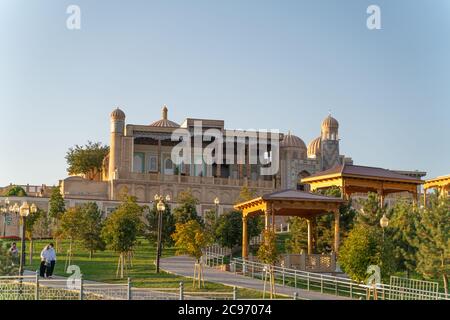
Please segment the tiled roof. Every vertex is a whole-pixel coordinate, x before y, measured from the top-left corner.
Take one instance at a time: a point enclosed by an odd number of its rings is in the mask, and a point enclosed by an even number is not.
[[[318,201],[339,201],[337,202],[345,201],[340,198],[333,197],[316,194],[308,192],[301,191],[297,190],[289,189],[288,190],[284,190],[268,194],[263,195],[262,198],[264,200],[295,200]]]

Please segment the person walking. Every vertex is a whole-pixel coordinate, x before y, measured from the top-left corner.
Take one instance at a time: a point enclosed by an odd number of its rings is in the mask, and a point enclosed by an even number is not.
[[[9,250],[10,254],[12,258],[13,265],[17,264],[19,260],[19,252],[15,242],[13,242]]]
[[[45,278],[46,277],[47,269],[48,268],[51,266],[49,258],[50,258],[50,253],[49,251],[50,245],[48,245],[44,247],[40,254],[41,261],[40,266],[39,272],[41,277]]]
[[[49,251],[48,259],[49,265],[46,269],[46,272],[47,278],[51,278],[53,277],[53,273],[56,262],[56,251],[55,251],[53,243],[51,243],[50,242],[48,251]]]

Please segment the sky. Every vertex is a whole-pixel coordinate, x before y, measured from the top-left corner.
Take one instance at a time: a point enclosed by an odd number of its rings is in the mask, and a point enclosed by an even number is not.
[[[290,130],[307,144],[320,134],[320,124],[330,111],[340,124],[341,153],[353,158],[355,164],[393,169],[426,171],[429,178],[450,173],[450,150],[449,135],[450,113],[450,0],[369,0],[270,1],[266,0],[168,0],[162,1],[0,0],[0,185],[17,184],[53,185],[67,176],[65,154],[72,145],[85,143],[89,140],[109,144],[109,114],[117,105],[125,111],[128,123],[147,124],[159,119],[161,106],[167,103],[170,119],[179,123],[187,117],[223,119],[228,129],[278,129],[283,132]],[[369,30],[366,25],[368,5],[379,5],[381,12],[381,30]],[[69,30],[66,25],[68,5],[78,5],[81,11],[81,30]]]

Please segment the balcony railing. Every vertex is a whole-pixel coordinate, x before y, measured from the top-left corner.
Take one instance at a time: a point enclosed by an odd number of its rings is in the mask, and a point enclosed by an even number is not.
[[[220,185],[223,186],[247,186],[253,188],[259,188],[274,189],[275,185],[274,181],[269,181],[260,179],[256,180],[242,179],[222,178],[212,177],[192,176],[176,175],[169,175],[154,173],[141,173],[131,172],[129,173],[121,173],[119,176],[120,179],[127,179],[139,181],[143,181],[164,182],[169,183],[192,184]]]

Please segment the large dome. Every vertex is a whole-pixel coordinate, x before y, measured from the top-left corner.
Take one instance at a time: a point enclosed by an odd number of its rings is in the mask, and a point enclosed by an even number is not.
[[[321,137],[317,137],[317,138],[311,141],[308,145],[307,152],[307,156],[310,158],[314,158],[318,156],[321,152]]]
[[[166,105],[164,105],[162,109],[162,119],[158,120],[149,125],[155,127],[162,127],[179,128],[180,126],[180,125],[172,121],[168,120],[168,109]]]
[[[280,147],[290,147],[299,148],[305,150],[306,150],[306,146],[303,140],[297,136],[291,134],[291,132],[287,132],[289,133],[285,135],[283,139],[280,143]]]
[[[124,120],[125,118],[125,114],[122,110],[117,107],[115,110],[113,110],[110,116],[112,119],[119,120]]]

